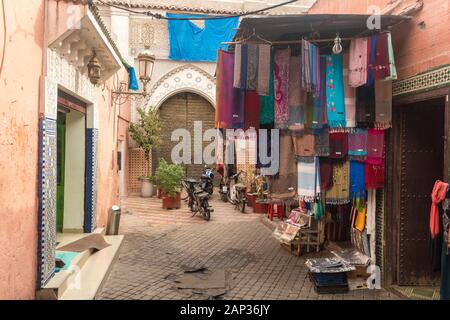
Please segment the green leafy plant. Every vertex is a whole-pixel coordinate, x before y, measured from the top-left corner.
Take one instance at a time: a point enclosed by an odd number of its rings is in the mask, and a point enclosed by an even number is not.
[[[161,122],[157,111],[150,107],[148,112],[141,108],[137,108],[137,112],[139,113],[139,119],[137,123],[130,124],[129,131],[132,138],[137,143],[140,148],[144,150],[146,159],[149,160],[151,151],[155,148],[159,147],[161,143]]]
[[[158,182],[158,184],[162,189],[165,193],[171,197],[174,197],[177,193],[181,191],[181,183],[184,176],[184,171],[182,166],[174,164],[168,164],[164,159],[160,159],[159,165],[157,169],[155,174],[155,178]]]

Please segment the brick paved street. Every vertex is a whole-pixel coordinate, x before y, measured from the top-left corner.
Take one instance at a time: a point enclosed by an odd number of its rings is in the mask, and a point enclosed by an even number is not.
[[[311,256],[295,257],[281,247],[277,240],[272,237],[271,232],[261,221],[261,216],[252,213],[244,214],[234,211],[231,205],[213,199],[212,204],[215,209],[210,222],[205,222],[199,217],[191,217],[186,208],[175,211],[165,211],[161,209],[161,200],[132,197],[125,200],[121,224],[121,233],[125,234],[125,239],[116,262],[96,299],[205,299],[209,297],[190,290],[180,290],[174,287],[173,277],[181,275],[186,268],[206,267],[210,270],[225,269],[231,278],[230,288],[222,298],[227,299],[389,299],[397,298],[392,294],[383,290],[359,290],[351,291],[347,294],[331,295],[317,295],[307,276],[307,269],[304,264],[306,258]]]

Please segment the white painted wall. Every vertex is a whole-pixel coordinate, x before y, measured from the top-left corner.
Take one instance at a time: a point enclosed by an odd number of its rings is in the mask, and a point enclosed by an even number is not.
[[[65,181],[64,204],[64,212],[63,231],[78,232],[83,232],[84,216],[85,177],[85,114],[72,110],[66,117],[66,144],[65,167]]]

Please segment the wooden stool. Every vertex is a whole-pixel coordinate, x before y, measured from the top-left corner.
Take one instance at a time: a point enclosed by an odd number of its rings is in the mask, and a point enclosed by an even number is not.
[[[273,218],[275,209],[276,207],[278,219],[281,220],[283,219],[284,210],[284,206],[283,201],[274,199],[269,203],[268,210],[268,217],[272,222],[273,220]]]

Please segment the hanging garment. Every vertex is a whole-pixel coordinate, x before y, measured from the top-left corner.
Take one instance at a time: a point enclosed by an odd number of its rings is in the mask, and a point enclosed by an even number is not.
[[[349,161],[344,161],[340,162],[334,162],[333,167],[333,185],[331,189],[326,192],[326,204],[345,204],[350,202],[350,195],[349,190],[350,178],[349,174],[350,166]]]
[[[343,132],[332,132],[334,133],[330,133],[329,138],[330,149],[330,153],[329,157],[332,158],[338,159],[343,158],[345,158],[348,152],[348,134]]]
[[[356,89],[349,84],[349,54],[345,53],[343,56],[343,74],[344,86],[345,104],[346,126],[348,128],[352,128],[356,127]]]
[[[365,163],[351,160],[350,163],[350,195],[352,199],[357,198],[365,198],[366,187],[365,186]]]
[[[319,96],[320,92],[321,81],[320,76],[321,76],[320,71],[320,55],[319,48],[315,45],[311,43],[309,45],[310,47],[310,51],[309,49],[310,55],[311,77],[311,83],[313,95],[315,98]]]
[[[384,130],[370,129],[368,131],[367,144],[367,148],[368,152],[367,157],[367,163],[374,164],[380,164],[384,163]]]
[[[232,103],[232,115],[231,128],[236,129],[243,129],[245,125],[245,93],[246,91],[244,90],[233,88]]]
[[[367,156],[367,143],[368,133],[366,129],[357,128],[352,132],[348,134],[348,152],[349,158],[353,160],[364,161]]]
[[[331,159],[327,158],[321,158],[319,159],[320,169],[320,186],[322,191],[326,191],[332,188],[333,184],[333,164]]]
[[[201,61],[216,62],[217,58],[217,53],[219,49],[223,50],[227,50],[227,46],[221,43],[231,41],[235,35],[239,22],[239,18],[235,17],[220,19],[205,20],[205,25],[202,29],[189,20],[175,20],[178,18],[188,18],[209,17],[206,15],[195,15],[175,14],[167,13],[167,18],[175,18],[168,21],[168,25],[170,49],[169,59],[173,60],[196,61]]]
[[[305,101],[305,94],[301,87],[301,58],[298,56],[291,56],[290,59],[289,65],[288,102],[289,107],[299,107],[304,105]]]
[[[390,65],[389,54],[388,35],[387,33],[383,33],[376,36],[377,40],[376,50],[374,62],[374,80],[383,80],[390,76]]]
[[[326,56],[322,56],[318,59],[319,61],[319,66],[315,68],[318,69],[319,77],[321,84],[317,85],[318,90],[319,90],[318,94],[314,98],[314,107],[312,123],[312,129],[320,129],[324,127],[327,123],[326,114]]]
[[[236,94],[239,89],[233,88],[232,77],[232,70],[234,70],[234,54],[226,51],[220,50],[218,54],[216,77],[217,81],[216,90],[217,101],[215,117],[215,128],[231,128],[233,116],[233,99],[229,99]]]
[[[450,255],[448,255],[445,247],[444,245],[442,249],[441,262],[440,283],[440,300],[450,300]]]
[[[315,152],[317,156],[324,157],[328,157],[330,154],[330,148],[329,133],[328,129],[322,129],[319,133],[315,135]]]
[[[370,249],[371,264],[376,264],[376,190],[368,190],[367,211],[366,222],[367,234],[369,235]]]
[[[240,69],[241,73],[240,78],[240,89],[245,90],[247,89],[247,78],[248,66],[247,68],[248,60],[248,45],[244,44],[245,45],[241,45],[241,65]]]
[[[233,87],[236,88],[241,88],[241,75],[242,55],[242,45],[240,44],[236,44],[234,53],[234,57],[233,82]]]
[[[376,112],[375,127],[381,129],[386,129],[392,127],[392,81],[375,81],[375,106]]]
[[[258,44],[258,59],[257,82],[257,91],[259,95],[264,96],[269,96],[269,87],[271,67],[270,54],[271,56],[271,46],[266,44]]]
[[[274,121],[274,103],[275,99],[274,84],[274,78],[273,53],[271,49],[270,60],[269,85],[268,90],[268,96],[260,96],[260,125],[271,125]]]
[[[365,173],[366,189],[369,190],[383,189],[384,187],[384,164],[378,164],[380,165],[374,164],[366,163],[365,169]]]
[[[252,128],[259,129],[260,109],[260,100],[258,94],[254,91],[246,91],[245,94],[245,130]]]
[[[368,38],[368,45],[367,50],[368,54],[367,81],[366,86],[372,86],[374,83],[374,76],[375,59],[377,43],[377,36],[372,36]]]
[[[448,183],[445,183],[439,180],[437,180],[434,185],[431,195],[432,202],[430,212],[430,221],[429,225],[432,238],[434,239],[440,232],[440,227],[439,210],[438,205],[445,199],[449,185]]]
[[[394,51],[392,43],[392,37],[391,32],[388,32],[388,44],[389,58],[390,72],[390,76],[385,80],[396,80],[397,78],[397,72],[396,68],[395,63]]]
[[[356,95],[357,93],[356,106],[356,116],[357,126],[361,128],[370,128],[374,127],[375,122],[376,118],[375,101],[375,85],[369,86],[364,86],[357,88]]]
[[[292,131],[300,131],[304,129],[305,118],[304,111],[304,106],[301,106],[297,107],[289,107],[289,114],[288,129]]]
[[[355,223],[355,229],[356,229],[361,232],[362,232],[365,230],[366,218],[366,208],[360,208],[362,209],[358,210]],[[368,251],[366,250],[365,250],[366,252]]]
[[[311,162],[301,161],[297,161],[298,183],[297,191],[300,201],[313,202],[316,197],[320,194],[320,172],[318,158],[314,157]]]
[[[327,114],[327,123],[330,128],[345,128],[346,124],[345,122],[346,118],[345,111],[344,86],[343,81],[343,72],[342,55],[329,55],[325,58],[327,59],[326,74],[326,92]]]
[[[222,174],[224,171],[224,149],[225,145],[224,140],[224,129],[217,129],[216,132],[216,144],[215,157],[216,167],[217,171],[222,170]]]
[[[263,163],[261,157],[269,157],[269,159],[271,159],[272,151],[272,137],[271,133],[272,125],[270,124],[268,125],[260,125],[260,130],[257,130],[257,142],[258,140],[257,149],[257,163],[256,167],[259,168],[270,168],[272,164],[270,160],[268,163]],[[260,133],[261,135],[263,129],[267,130],[267,140],[265,145],[266,149],[263,154],[263,150],[260,145],[262,141],[261,138]],[[264,175],[263,173],[261,170],[261,174]]]
[[[312,91],[311,76],[312,72],[311,68],[310,47],[310,45],[308,41],[304,40],[302,40],[301,50],[302,62],[302,87],[304,91],[310,92]]]
[[[359,38],[351,40],[350,46],[349,69],[349,85],[352,87],[359,87],[365,85],[367,82],[368,51],[368,38]]]
[[[316,136],[312,134],[293,134],[292,136],[292,140],[294,145],[295,155],[301,157],[311,157],[315,156],[315,140]]]
[[[307,93],[307,95],[304,109],[305,117],[305,129],[310,129],[310,130],[314,129],[313,125],[314,117],[315,104],[315,100],[312,93]]]
[[[274,74],[275,96],[275,123],[277,127],[282,128],[288,127],[287,126],[288,119],[289,115],[288,102],[289,91],[288,93],[289,85],[289,70],[290,52],[290,48],[279,50],[275,50],[274,61]]]
[[[289,192],[289,188],[294,188],[294,191],[297,187],[297,163],[294,152],[294,148],[292,138],[288,132],[281,132],[280,135],[279,152],[280,156],[279,161],[279,173],[275,176],[271,177],[269,182],[270,186],[270,190],[272,194],[284,194]]]
[[[258,45],[256,44],[248,44],[247,47],[247,80],[246,89],[254,91],[257,87],[257,81],[258,59]]]

